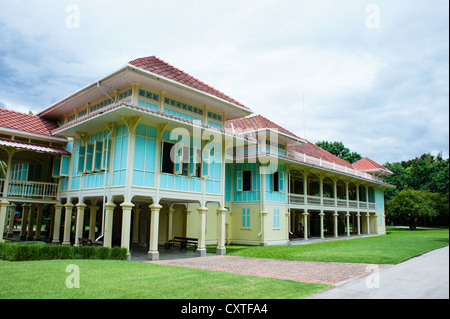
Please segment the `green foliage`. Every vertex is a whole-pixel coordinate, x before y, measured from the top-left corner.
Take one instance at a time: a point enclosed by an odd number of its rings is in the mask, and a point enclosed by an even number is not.
[[[407,161],[383,164],[384,166],[393,172],[393,175],[384,177],[384,181],[398,187],[395,189],[390,189],[386,190],[385,195],[387,218],[401,223],[411,222],[407,217],[406,209],[412,210],[409,213],[416,217],[415,221],[425,225],[432,223],[439,225],[448,225],[449,209],[449,159],[444,160],[441,154],[434,156],[428,153],[414,159]],[[413,207],[410,202],[414,199],[420,201]],[[430,209],[423,210],[424,202]],[[406,205],[403,209],[399,203]],[[407,189],[411,189],[406,192],[401,192]],[[423,208],[418,210],[418,206]],[[415,190],[419,192],[410,191]]]
[[[321,141],[316,143],[316,145],[320,147],[334,155],[352,164],[363,158],[360,154],[355,152],[351,152],[342,142],[337,142]]]
[[[0,259],[11,261],[43,260],[64,259],[99,259],[122,260],[127,260],[127,249],[118,247],[110,248],[104,247],[80,246],[48,245],[44,243],[24,242],[26,243],[0,243]]]

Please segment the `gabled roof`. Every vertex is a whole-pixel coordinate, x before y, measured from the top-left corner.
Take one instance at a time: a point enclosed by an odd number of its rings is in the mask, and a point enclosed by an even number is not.
[[[324,160],[332,163],[353,169],[352,165],[346,161],[325,150],[318,146],[306,140],[307,144],[301,144],[295,145],[289,148],[290,151],[292,151],[314,157],[315,158]]]
[[[289,146],[289,151],[292,152],[302,153],[315,158],[324,160],[353,169],[352,165],[349,163],[332,154],[316,145],[294,134],[288,130],[261,115],[254,116],[231,120],[226,122],[227,129],[235,130],[235,133],[255,131],[264,128],[271,128],[276,129],[280,132],[290,136],[296,139],[304,142],[304,144],[297,144]]]
[[[57,154],[68,155],[72,154],[70,152],[64,149],[52,146],[40,145],[32,143],[28,143],[19,141],[15,141],[7,140],[0,139],[0,146],[17,149],[27,150],[37,152],[43,152],[53,154]]]
[[[139,58],[135,60],[129,62],[129,64],[142,69],[159,75],[168,79],[172,80],[217,97],[224,100],[250,110],[249,108],[225,94],[214,88],[204,83],[183,71],[154,56]]]
[[[354,163],[353,166],[356,170],[367,172],[374,171],[384,172],[386,174],[393,174],[393,172],[392,172],[383,166],[375,162],[369,158],[367,157],[366,157]]]
[[[51,131],[59,127],[56,122],[37,116],[0,108],[0,127],[9,129],[16,130],[28,133],[32,133],[47,136],[52,136]]]
[[[281,133],[290,137],[295,140],[298,140],[304,142],[302,138],[297,136],[291,132],[279,125],[261,115],[256,115],[254,116],[246,117],[230,120],[229,119],[226,123],[227,130],[231,130],[234,133],[238,134],[248,132],[257,131],[263,129],[274,129]]]

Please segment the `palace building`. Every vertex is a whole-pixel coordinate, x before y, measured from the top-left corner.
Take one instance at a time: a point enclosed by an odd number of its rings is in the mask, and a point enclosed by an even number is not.
[[[132,251],[134,246],[148,247],[148,259],[157,260],[161,246],[176,238],[194,238],[198,256],[205,256],[207,244],[217,246],[217,254],[225,254],[227,244],[262,245],[284,245],[299,240],[367,234],[385,234],[384,190],[393,186],[383,182],[383,176],[393,173],[367,157],[352,165],[289,131],[261,115],[253,115],[253,110],[155,56],[135,60],[34,115],[0,109],[0,160],[3,170],[0,180],[0,230],[0,239],[14,236],[14,215],[17,209],[21,214],[22,226],[17,236],[24,240],[42,239],[43,215],[52,216],[46,224],[46,234],[53,244],[79,245],[86,239],[98,242],[107,247],[117,245]]]

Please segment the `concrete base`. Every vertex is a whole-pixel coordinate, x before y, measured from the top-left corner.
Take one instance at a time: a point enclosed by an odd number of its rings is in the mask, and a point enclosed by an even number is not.
[[[159,252],[157,251],[149,251],[147,254],[147,260],[154,261],[158,261],[159,259]]]
[[[216,251],[216,255],[225,255],[226,253],[226,248],[224,247],[217,247]]]
[[[206,257],[206,249],[197,249],[195,253],[196,256],[201,257]]]

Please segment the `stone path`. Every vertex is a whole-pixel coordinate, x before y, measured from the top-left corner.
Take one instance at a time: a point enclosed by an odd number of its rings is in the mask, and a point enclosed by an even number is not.
[[[266,259],[230,256],[212,256],[214,257],[191,258],[154,261],[155,264],[178,266],[227,272],[232,273],[297,281],[312,283],[328,284],[336,286],[341,285],[349,281],[370,275],[375,270],[380,270],[392,267],[391,265],[379,265],[348,263],[297,261]]]

